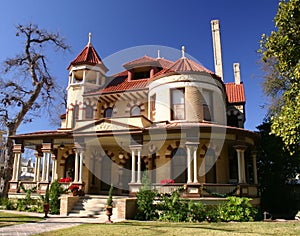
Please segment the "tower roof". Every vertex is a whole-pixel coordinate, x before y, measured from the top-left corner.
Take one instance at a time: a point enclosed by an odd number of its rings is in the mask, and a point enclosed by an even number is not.
[[[148,66],[158,67],[165,68],[169,67],[173,62],[165,59],[163,58],[154,58],[146,55],[142,57],[126,63],[122,66],[128,70],[139,67]]]
[[[87,45],[85,47],[78,55],[70,64],[67,69],[69,70],[72,67],[70,66],[87,65],[85,64],[94,66],[99,65],[103,68],[106,73],[108,70],[104,64],[103,63],[100,57],[97,52],[94,48],[91,43],[91,34],[89,34],[89,41]]]

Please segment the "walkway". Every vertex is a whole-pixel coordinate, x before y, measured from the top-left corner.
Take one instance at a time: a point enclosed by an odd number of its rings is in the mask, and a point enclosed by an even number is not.
[[[24,236],[36,234],[44,232],[56,230],[77,226],[81,224],[90,223],[94,224],[103,223],[107,220],[106,216],[102,215],[98,217],[92,218],[68,217],[64,216],[50,215],[48,219],[35,223],[28,223],[10,226],[0,228],[0,236]],[[4,211],[6,212],[34,216],[43,217],[44,214],[13,211]],[[119,222],[125,219],[117,219],[112,216],[112,220],[115,222]]]

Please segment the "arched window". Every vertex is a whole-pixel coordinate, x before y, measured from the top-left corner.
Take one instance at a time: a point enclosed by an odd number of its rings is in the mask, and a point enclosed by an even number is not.
[[[105,109],[104,112],[104,117],[107,118],[111,118],[113,113],[113,108],[109,107]]]
[[[186,156],[187,158],[186,151],[184,148],[177,148],[179,149],[174,149],[172,153],[172,161],[171,159],[172,165],[171,176],[173,180],[177,183],[186,183],[187,181],[187,161]]]
[[[94,110],[92,106],[91,105],[87,105],[89,106],[86,106],[85,111],[85,118],[88,119],[93,119],[94,117]]]
[[[130,112],[130,115],[133,116],[137,116],[141,115],[141,108],[138,106],[133,106]]]

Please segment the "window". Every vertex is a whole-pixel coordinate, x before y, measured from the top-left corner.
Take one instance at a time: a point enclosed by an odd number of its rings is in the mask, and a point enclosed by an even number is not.
[[[94,117],[93,118],[94,114],[94,111],[92,106],[91,105],[87,105],[89,106],[86,106],[85,111],[85,118],[88,119],[93,119]]]
[[[185,90],[184,88],[181,88],[177,89],[172,89],[171,92],[171,120],[184,120],[185,118]]]
[[[213,119],[213,99],[212,92],[207,90],[204,90],[203,93],[204,97],[203,104],[203,119],[206,121],[212,121]]]
[[[156,110],[156,94],[153,94],[150,98],[150,110],[151,112]]]
[[[71,118],[73,118],[72,122],[72,126],[75,127],[76,123],[76,122],[79,118],[79,106],[77,105],[76,104],[73,108],[73,117]]]
[[[112,117],[113,109],[110,107],[109,107],[105,109],[104,113],[104,117],[107,118],[111,118]]]
[[[131,116],[137,116],[141,115],[141,110],[139,106],[133,106],[130,113]]]

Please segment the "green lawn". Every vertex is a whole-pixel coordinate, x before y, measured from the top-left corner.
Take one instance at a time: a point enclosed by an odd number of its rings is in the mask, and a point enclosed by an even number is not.
[[[177,223],[155,222],[148,222],[126,221],[128,222],[109,224],[86,224],[71,228],[55,231],[39,234],[45,236],[54,236],[52,235],[64,236],[85,235],[83,236],[96,235],[108,236],[113,235],[120,235],[124,236],[129,235],[133,235],[137,236],[142,235],[153,235],[157,236],[166,235],[178,236],[191,235],[250,235],[300,235],[300,222],[257,222],[235,223]]]
[[[43,220],[43,218],[37,217],[28,216],[19,214],[15,214],[11,213],[0,212],[0,227],[11,226],[11,225],[27,223],[37,222]]]

